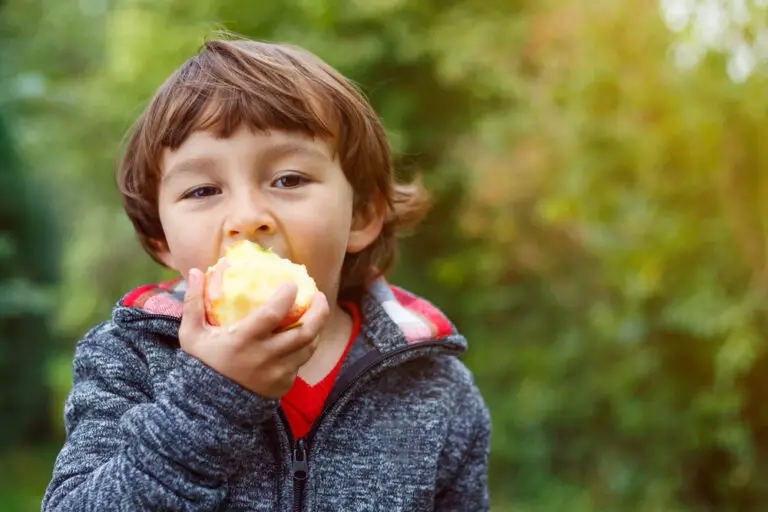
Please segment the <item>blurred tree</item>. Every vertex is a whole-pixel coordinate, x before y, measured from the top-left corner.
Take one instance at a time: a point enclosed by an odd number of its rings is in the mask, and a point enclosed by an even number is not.
[[[664,24],[655,3],[641,0],[623,2],[574,0],[567,2],[539,2],[520,13],[527,30],[524,42],[512,40],[508,21],[478,4],[464,5],[448,26],[438,33],[452,77],[464,80],[468,73],[506,99],[506,107],[486,116],[478,130],[453,153],[472,167],[471,192],[462,225],[484,243],[483,250],[454,256],[452,268],[459,269],[468,285],[456,291],[474,305],[463,318],[473,338],[487,340],[474,355],[502,437],[495,446],[496,478],[509,482],[515,498],[531,506],[548,502],[540,496],[557,494],[584,504],[585,510],[666,510],[676,506],[700,510],[758,510],[768,505],[768,486],[761,477],[768,463],[765,441],[768,423],[760,405],[765,389],[766,294],[766,164],[765,67],[758,67],[742,81],[734,82],[728,72],[729,54],[711,50],[696,67],[682,67],[672,52],[680,41]],[[439,36],[457,33],[468,19],[477,27],[469,53],[466,39]],[[765,9],[752,5],[754,21],[764,20]]]
[[[17,154],[10,131],[7,111],[0,113],[0,418],[0,451],[19,442],[43,441],[50,433],[48,390],[46,370],[50,355],[55,347],[47,319],[53,309],[48,290],[58,277],[58,240],[48,206],[51,199],[24,174],[24,167]]]

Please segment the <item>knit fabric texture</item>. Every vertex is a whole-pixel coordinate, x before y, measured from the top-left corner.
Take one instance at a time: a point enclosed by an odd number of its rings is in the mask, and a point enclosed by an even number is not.
[[[42,505],[42,511],[326,511],[489,511],[487,477],[491,430],[489,412],[469,370],[458,358],[468,345],[449,320],[429,302],[378,279],[361,302],[361,332],[351,347],[320,417],[306,436],[294,439],[278,400],[269,400],[247,390],[179,349],[178,333],[185,282],[177,280],[134,290],[117,303],[111,319],[92,329],[77,345],[73,365],[73,385],[64,409],[67,440],[58,456]]]

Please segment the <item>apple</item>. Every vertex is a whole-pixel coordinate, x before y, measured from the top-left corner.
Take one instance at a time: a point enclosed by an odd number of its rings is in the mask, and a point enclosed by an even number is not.
[[[252,242],[243,240],[226,247],[225,255],[205,272],[205,305],[208,322],[213,325],[225,326],[230,325],[245,318],[253,310],[261,306],[270,299],[280,285],[286,282],[293,282],[297,285],[298,291],[294,305],[277,329],[284,330],[300,325],[299,320],[309,307],[317,289],[315,281],[310,277],[304,265],[296,264]]]

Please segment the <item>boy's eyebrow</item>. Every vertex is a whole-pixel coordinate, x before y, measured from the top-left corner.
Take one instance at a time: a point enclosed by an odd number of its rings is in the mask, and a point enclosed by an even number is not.
[[[174,175],[197,171],[210,171],[216,167],[216,163],[214,159],[203,156],[198,156],[185,159],[172,165],[165,173],[161,181],[166,181]]]
[[[329,156],[319,149],[313,144],[294,141],[286,141],[273,144],[264,150],[259,157],[265,161],[274,161],[292,155],[298,155],[310,157],[329,159]]]

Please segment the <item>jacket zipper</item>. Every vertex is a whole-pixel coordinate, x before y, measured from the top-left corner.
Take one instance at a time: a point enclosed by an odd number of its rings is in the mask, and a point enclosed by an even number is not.
[[[294,483],[294,512],[300,512],[303,501],[304,485],[308,475],[307,450],[304,437],[297,439],[293,453],[292,467]]]
[[[331,392],[335,396],[332,402],[325,406],[306,435],[294,441],[290,425],[282,409],[279,409],[279,415],[288,435],[291,448],[292,473],[294,485],[294,499],[293,508],[294,512],[301,512],[303,506],[305,485],[309,475],[308,460],[309,451],[316,432],[323,419],[334,406],[358,381],[375,367],[402,353],[421,349],[427,347],[439,346],[449,352],[461,352],[461,350],[451,350],[443,341],[421,342],[416,346],[401,347],[383,356],[378,355],[352,376],[337,393]]]

